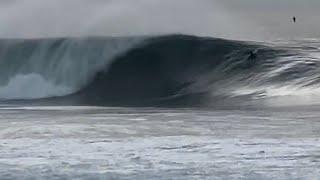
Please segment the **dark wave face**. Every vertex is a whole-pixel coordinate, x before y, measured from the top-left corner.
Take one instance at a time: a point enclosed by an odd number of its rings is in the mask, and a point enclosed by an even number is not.
[[[209,86],[216,81],[227,80],[231,72],[235,77],[237,73],[242,73],[247,70],[252,69],[258,62],[251,61],[251,59],[247,57],[249,52],[259,47],[255,45],[244,45],[243,43],[218,39],[213,39],[199,38],[188,36],[168,36],[148,39],[144,44],[131,50],[118,58],[110,65],[106,71],[101,71],[97,73],[93,81],[83,89],[77,92],[75,96],[84,102],[99,103],[111,102],[118,104],[138,104],[177,103],[200,104],[211,92]],[[267,56],[267,52],[262,52],[260,56]],[[192,87],[199,85],[197,89]],[[234,55],[231,53],[238,53]]]
[[[2,65],[7,67],[7,72],[2,73],[2,87],[0,87],[0,97],[7,100],[14,99],[32,99],[56,97],[49,100],[53,102],[68,102],[72,104],[109,105],[126,106],[130,105],[149,106],[174,105],[196,106],[209,105],[223,103],[239,98],[243,101],[262,99],[284,96],[315,95],[319,81],[319,60],[317,56],[319,49],[318,43],[309,41],[287,43],[281,42],[270,44],[264,44],[253,42],[247,42],[179,35],[166,36],[137,38],[98,38],[76,39],[26,40],[18,43],[11,41],[1,42],[0,50],[1,54],[0,61]],[[8,91],[27,82],[32,87],[38,86],[47,90],[48,94],[41,92],[41,96],[37,96],[37,92],[32,91],[31,96],[18,91],[13,97]]]

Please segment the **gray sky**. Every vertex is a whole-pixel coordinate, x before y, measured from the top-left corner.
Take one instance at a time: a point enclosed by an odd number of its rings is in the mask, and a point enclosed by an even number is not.
[[[224,0],[226,1],[220,0],[224,6],[226,6],[229,11],[232,11],[243,19],[248,19],[251,23],[255,24],[255,28],[261,29],[263,36],[275,37],[279,37],[292,38],[296,36],[301,37],[313,37],[320,38],[320,0]],[[296,25],[289,22],[293,16],[296,16],[298,20]]]
[[[264,39],[285,38],[320,38],[320,0],[0,0],[0,37],[4,38],[13,37],[22,37],[26,38],[41,37],[72,36],[102,35],[115,36],[139,35],[165,33],[183,33],[210,36],[243,39],[256,39],[260,40]],[[292,16],[296,16],[299,21],[295,24],[291,23]]]

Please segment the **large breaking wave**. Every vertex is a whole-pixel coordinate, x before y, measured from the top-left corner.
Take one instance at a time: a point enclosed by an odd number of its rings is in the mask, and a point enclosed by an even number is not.
[[[65,101],[65,102],[102,105],[157,105],[165,103],[182,104],[210,104],[235,98],[260,99],[283,96],[294,96],[319,95],[319,85],[319,45],[318,41],[279,42],[271,44],[228,40],[180,35],[170,35],[155,37],[113,38],[102,37],[80,38],[69,38],[26,40],[0,40],[0,99],[5,100],[51,98],[52,101]]]
[[[104,70],[115,57],[123,53],[140,41],[139,38],[69,38],[49,39],[27,40],[0,40],[0,99],[25,99],[42,98],[56,96],[63,96],[74,92],[85,86],[95,75],[99,71]]]

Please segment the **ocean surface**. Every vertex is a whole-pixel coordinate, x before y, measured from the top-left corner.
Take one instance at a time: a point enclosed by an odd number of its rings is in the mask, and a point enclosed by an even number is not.
[[[320,39],[280,40],[269,42],[240,41],[182,35],[160,36],[61,38],[39,39],[0,39],[0,180],[21,179],[164,179],[244,179],[317,180],[320,176]]]

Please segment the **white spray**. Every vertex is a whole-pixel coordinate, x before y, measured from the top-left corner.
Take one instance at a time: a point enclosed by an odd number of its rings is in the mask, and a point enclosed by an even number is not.
[[[218,0],[117,0],[57,0],[53,1],[45,0],[21,0],[8,3],[2,3],[0,7],[0,37],[21,37],[25,38],[42,37],[83,36],[92,35],[115,36],[142,35],[176,33],[232,38],[251,39],[259,36],[255,28],[247,21],[231,11],[225,10],[224,6]]]

